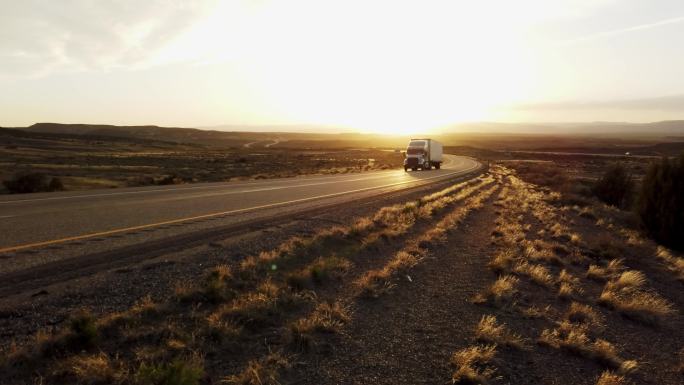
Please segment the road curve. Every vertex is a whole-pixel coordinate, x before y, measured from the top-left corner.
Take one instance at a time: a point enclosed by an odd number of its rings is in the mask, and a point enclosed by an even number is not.
[[[21,195],[8,195],[0,197],[0,256],[0,272],[8,270],[7,263],[16,264],[17,260],[11,257],[25,252],[36,253],[47,248],[54,254],[64,253],[68,249],[82,247],[87,252],[97,249],[101,250],[126,242],[125,238],[137,236],[143,240],[151,236],[176,235],[183,232],[185,228],[195,230],[203,226],[213,226],[207,221],[231,222],[314,205],[323,201],[350,202],[358,198],[437,181],[466,174],[482,166],[470,158],[446,155],[442,169],[425,172],[407,172],[397,170],[327,176],[313,176],[255,181],[168,186]],[[83,245],[96,240],[97,244]]]

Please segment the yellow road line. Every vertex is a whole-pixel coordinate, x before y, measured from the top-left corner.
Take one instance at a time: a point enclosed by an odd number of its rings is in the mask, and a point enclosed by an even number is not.
[[[59,239],[40,242],[8,247],[0,249],[0,254],[10,252],[39,247],[104,236],[150,228],[208,218],[267,208],[269,208],[318,199],[332,197],[347,194],[411,183],[446,177],[451,175],[470,172],[479,166],[477,164],[469,169],[422,179],[398,182],[381,186],[371,187],[329,194],[312,197],[302,198],[285,202],[281,202],[264,205],[207,214],[142,225],[135,226],[69,237]]]

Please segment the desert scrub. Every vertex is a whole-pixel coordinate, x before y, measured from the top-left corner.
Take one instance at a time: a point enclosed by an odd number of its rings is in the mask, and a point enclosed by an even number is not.
[[[524,341],[520,336],[510,331],[506,326],[507,325],[498,322],[495,316],[491,315],[486,315],[482,317],[475,330],[475,338],[480,342],[496,345],[500,345],[512,347],[518,349],[522,349],[524,346]]]
[[[204,369],[202,359],[196,355],[186,360],[180,359],[176,359],[168,363],[142,363],[135,374],[135,383],[143,385],[197,385],[204,374]]]
[[[590,265],[586,274],[587,277],[593,280],[598,281],[606,281],[615,277],[623,270],[625,269],[622,259],[612,259],[607,265],[603,267],[596,265]]]
[[[596,339],[592,340],[588,335],[589,325],[583,324],[572,323],[568,321],[560,321],[555,329],[544,329],[537,342],[541,345],[563,350],[576,355],[590,359],[606,367],[617,370],[621,373],[627,373],[635,369],[637,364],[636,361],[626,360],[620,357],[616,348],[610,342],[600,339]]]
[[[119,384],[124,383],[130,372],[125,368],[116,360],[112,360],[107,354],[100,352],[101,353],[85,356],[81,355],[71,357],[64,362],[64,367],[63,371],[58,370],[61,381],[68,379],[71,383],[80,384]]]
[[[566,300],[572,298],[574,294],[581,294],[583,291],[580,286],[580,280],[571,274],[567,272],[564,268],[560,273],[558,278],[559,286],[558,292],[557,294],[560,299]]]
[[[677,250],[684,250],[684,218],[682,214],[684,210],[684,153],[675,160],[671,160],[664,156],[659,163],[653,163],[643,179],[637,202],[637,212],[641,225],[648,233],[654,239],[659,243]]]
[[[591,307],[588,305],[576,302],[572,302],[565,313],[564,318],[572,323],[587,325],[596,328],[602,327],[603,323],[603,317]]]
[[[313,312],[306,317],[300,319],[290,324],[286,340],[288,344],[298,351],[312,351],[324,334],[332,334],[339,333],[345,324],[351,320],[351,312],[348,306],[340,302],[336,302],[331,304],[323,302],[317,305]]]
[[[76,313],[69,321],[69,330],[65,337],[66,342],[68,346],[75,350],[85,349],[94,347],[97,343],[99,339],[99,334],[98,325],[93,315],[89,311],[83,310]]]
[[[407,271],[418,263],[424,257],[416,253],[411,253],[402,250],[396,253],[392,260],[385,265],[382,269],[368,271],[359,279],[355,283],[358,288],[362,297],[371,298],[376,298],[393,287],[392,279],[397,276]]]
[[[9,193],[24,193],[47,192],[60,191],[65,189],[62,180],[57,177],[50,177],[42,173],[31,172],[33,173],[16,173],[12,179],[3,181],[3,184]]]
[[[675,256],[673,252],[662,246],[658,246],[656,250],[656,257],[667,265],[669,270],[673,272],[676,276],[679,281],[684,282],[684,258]]]
[[[316,285],[324,285],[331,281],[342,279],[347,272],[351,268],[351,264],[347,259],[339,257],[333,255],[329,257],[320,257],[316,260],[301,270],[286,274],[285,279],[286,283],[295,290],[300,290],[309,289]]]
[[[604,371],[599,377],[596,382],[596,385],[621,385],[626,384],[625,377],[621,375],[616,374],[611,371]]]
[[[234,385],[281,385],[280,378],[283,374],[293,367],[289,359],[281,353],[273,352],[258,360],[254,360],[250,361],[245,369],[238,374],[225,377],[222,382]]]
[[[496,345],[490,345],[482,346],[478,345],[469,347],[458,351],[453,354],[451,358],[451,364],[455,369],[452,375],[452,384],[488,384],[490,379],[494,374],[496,370],[490,363],[493,359],[496,353]]]
[[[634,184],[631,176],[625,167],[621,164],[617,163],[607,169],[600,179],[596,183],[593,188],[593,193],[602,201],[609,205],[621,208],[625,208],[629,206],[632,200],[632,196],[634,189]]]
[[[533,282],[538,285],[545,287],[551,287],[554,285],[555,281],[553,277],[546,267],[542,266],[543,265],[531,264],[523,261],[518,263],[513,270],[518,275],[526,276]]]
[[[219,265],[210,270],[207,276],[203,294],[209,302],[216,303],[222,303],[234,296],[229,284],[233,277],[231,270],[228,265]]]
[[[280,286],[270,281],[266,281],[259,286],[256,291],[249,292],[234,299],[231,303],[223,305],[209,316],[217,322],[228,320],[250,329],[257,329],[263,326],[274,325],[278,323],[288,309],[294,308],[306,301],[305,297],[298,294],[293,293],[288,289]]]
[[[622,273],[618,278],[607,282],[599,298],[599,303],[617,311],[629,318],[650,325],[655,325],[674,312],[672,305],[666,300],[657,294],[644,288],[646,281],[645,277],[641,272],[630,270]]]
[[[517,295],[518,291],[516,287],[520,281],[515,276],[507,275],[498,278],[496,281],[483,292],[478,294],[474,299],[475,304],[476,303],[488,304],[497,307],[507,306],[512,305],[516,295]]]
[[[510,249],[506,249],[496,254],[492,259],[487,265],[493,271],[498,274],[507,273],[511,270],[516,259],[514,252]]]

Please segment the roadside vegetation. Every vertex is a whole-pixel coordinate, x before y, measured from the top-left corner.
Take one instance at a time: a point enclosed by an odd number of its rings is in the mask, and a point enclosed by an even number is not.
[[[681,256],[676,250],[654,242],[642,233],[632,212],[601,202],[589,184],[580,190],[565,173],[552,173],[547,180],[531,178],[550,185],[534,184],[515,168],[495,164],[488,172],[471,180],[457,183],[417,199],[383,207],[349,222],[326,226],[309,235],[291,237],[273,249],[260,251],[209,267],[202,278],[180,282],[167,302],[145,297],[125,312],[96,317],[86,311],[75,313],[58,333],[38,333],[32,342],[5,350],[0,369],[13,382],[147,384],[322,384],[349,378],[352,382],[405,383],[426,382],[462,384],[548,383],[563,377],[564,383],[608,385],[650,382],[679,384],[682,372],[681,282],[684,270]],[[446,284],[430,285],[438,277]],[[410,377],[415,372],[431,378]]]

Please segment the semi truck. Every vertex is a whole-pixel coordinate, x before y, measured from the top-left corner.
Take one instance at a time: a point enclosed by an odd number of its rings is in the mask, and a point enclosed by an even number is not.
[[[443,154],[443,147],[441,143],[433,139],[411,139],[406,150],[406,155],[404,161],[404,169],[406,173],[410,168],[413,172],[419,169],[424,170],[429,170],[433,167],[440,170]]]

